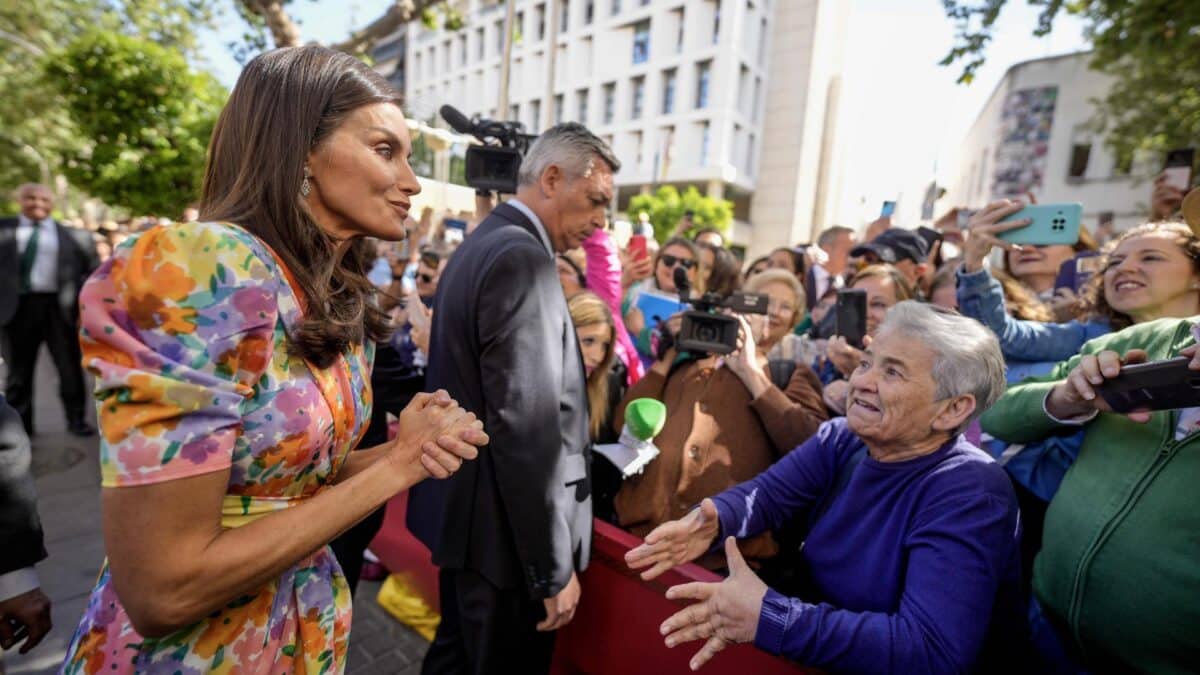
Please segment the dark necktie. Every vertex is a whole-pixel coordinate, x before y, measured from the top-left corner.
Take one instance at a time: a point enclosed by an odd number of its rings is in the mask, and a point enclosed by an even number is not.
[[[39,234],[41,229],[41,224],[38,222],[33,222],[33,230],[28,240],[19,262],[20,268],[20,292],[27,293],[31,291],[31,275],[37,255]]]

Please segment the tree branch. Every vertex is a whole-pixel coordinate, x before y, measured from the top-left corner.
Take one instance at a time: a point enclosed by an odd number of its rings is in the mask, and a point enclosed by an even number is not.
[[[354,54],[366,52],[373,47],[375,43],[391,34],[410,21],[418,17],[426,10],[445,1],[443,0],[396,0],[383,15],[364,28],[351,34],[351,36],[342,42],[331,45],[333,49]]]
[[[302,44],[300,29],[283,7],[283,0],[241,0],[241,4],[250,12],[258,16],[262,17],[271,33],[274,44],[276,48],[298,46]]]

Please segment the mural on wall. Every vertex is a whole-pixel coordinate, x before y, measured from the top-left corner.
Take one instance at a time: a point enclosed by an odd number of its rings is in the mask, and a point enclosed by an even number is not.
[[[1002,109],[1000,142],[995,152],[994,172],[991,190],[993,199],[1023,198],[1028,192],[1039,190],[1043,182],[1058,89],[1055,85],[1014,91],[1007,95]]]

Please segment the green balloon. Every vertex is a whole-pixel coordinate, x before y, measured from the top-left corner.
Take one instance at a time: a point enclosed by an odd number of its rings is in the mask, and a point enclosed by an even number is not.
[[[626,408],[625,425],[633,436],[643,441],[650,440],[660,432],[665,424],[666,418],[666,406],[660,401],[649,398],[640,398],[630,402]]]

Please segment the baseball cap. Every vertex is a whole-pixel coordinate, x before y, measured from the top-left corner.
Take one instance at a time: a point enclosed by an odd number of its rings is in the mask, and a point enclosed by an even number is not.
[[[881,261],[891,264],[907,259],[920,263],[925,261],[929,252],[929,242],[918,233],[901,228],[891,228],[878,235],[874,240],[856,247],[849,253],[853,257],[860,257],[869,252],[874,253]]]

